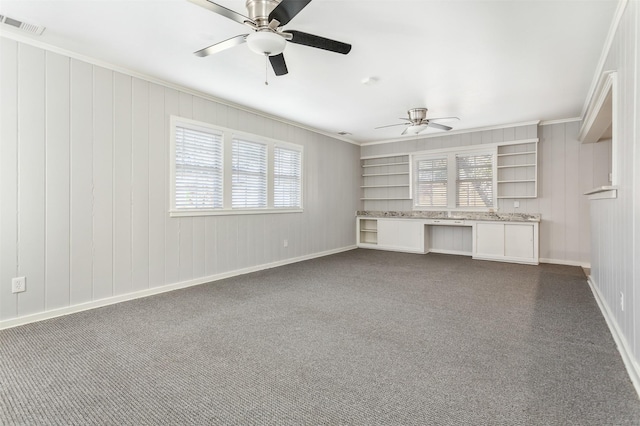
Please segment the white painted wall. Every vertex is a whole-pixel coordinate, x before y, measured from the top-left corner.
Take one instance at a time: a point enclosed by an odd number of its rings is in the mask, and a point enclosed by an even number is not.
[[[1,38],[0,68],[0,322],[76,306],[240,270],[355,246],[355,212],[358,206],[359,147],[201,97],[12,40]],[[173,114],[304,146],[304,213],[169,218],[169,116]],[[11,277],[27,276],[27,292],[11,294]]]
[[[630,359],[627,363],[635,373],[636,384],[640,390],[640,295],[640,107],[640,2],[628,1],[621,17],[610,48],[605,52],[606,58],[602,69],[597,71],[597,78],[603,71],[616,70],[618,77],[617,99],[614,99],[614,109],[617,113],[614,125],[617,132],[617,155],[612,159],[619,178],[617,199],[590,201],[592,245],[593,249],[591,279],[605,307],[605,313],[619,337],[619,344]],[[625,296],[621,304],[621,294]]]
[[[588,266],[590,261],[590,250],[589,205],[583,193],[594,187],[594,183],[607,178],[607,143],[582,145],[577,139],[580,123],[576,120],[556,124],[512,126],[488,130],[423,138],[383,144],[363,145],[360,156],[387,155],[398,153],[409,153],[442,148],[469,146],[534,138],[539,138],[538,151],[538,197],[534,199],[499,199],[497,211],[501,212],[540,213],[542,218],[540,226],[540,260],[546,262]],[[431,236],[433,247],[440,250],[464,251],[469,244],[461,233],[446,227],[437,227]],[[361,204],[362,210],[412,210],[411,201],[366,201]],[[514,201],[521,203],[519,208],[514,208]]]

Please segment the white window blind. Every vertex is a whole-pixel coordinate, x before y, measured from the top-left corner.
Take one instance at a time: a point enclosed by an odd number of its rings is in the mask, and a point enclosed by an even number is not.
[[[267,206],[267,147],[265,144],[234,138],[232,142],[232,208],[262,208]]]
[[[477,154],[475,155],[456,155],[457,173],[457,207],[493,207],[493,154]]]
[[[276,146],[274,150],[274,207],[280,208],[287,207],[301,207],[301,152],[297,150],[288,149]]]
[[[416,175],[414,205],[422,207],[447,207],[447,157],[439,158],[424,159],[416,161],[416,167],[415,171]]]
[[[176,125],[175,132],[175,209],[217,209],[222,208],[223,201],[222,144],[222,138],[220,134],[184,127]]]

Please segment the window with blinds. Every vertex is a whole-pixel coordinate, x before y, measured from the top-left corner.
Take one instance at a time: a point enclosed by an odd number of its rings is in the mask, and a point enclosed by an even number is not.
[[[448,171],[447,165],[448,161],[446,156],[439,158],[421,159],[416,162],[415,173],[416,177],[415,188],[414,205],[418,207],[447,207],[447,193],[448,181],[447,177]]]
[[[456,155],[457,180],[456,185],[457,195],[457,199],[456,203],[457,207],[493,207],[494,203],[493,184],[493,154],[484,153],[486,154],[462,155]]]
[[[297,208],[301,207],[301,151],[275,146],[274,151],[274,207],[279,208]]]
[[[223,207],[223,175],[222,134],[176,125],[175,130],[175,209],[219,209]]]
[[[264,144],[236,138],[232,139],[232,208],[262,208],[267,207],[267,146]]]

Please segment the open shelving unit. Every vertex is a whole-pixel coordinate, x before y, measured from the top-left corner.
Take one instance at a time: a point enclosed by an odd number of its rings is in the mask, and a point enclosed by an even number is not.
[[[361,164],[362,170],[361,201],[377,201],[410,200],[410,164],[408,155],[402,155],[400,156],[378,157],[374,158],[362,159]]]
[[[538,143],[538,139],[506,144],[498,146],[497,157],[497,181],[498,187],[497,198],[537,198],[537,147]]]
[[[377,219],[366,219],[360,218],[358,223],[360,236],[359,243],[377,245]]]

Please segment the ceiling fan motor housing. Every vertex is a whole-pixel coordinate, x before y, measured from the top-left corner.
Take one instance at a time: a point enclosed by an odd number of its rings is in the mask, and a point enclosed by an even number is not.
[[[427,114],[427,108],[413,108],[408,110],[408,113],[410,121],[416,125],[418,125],[423,122],[426,118]]]
[[[260,27],[267,27],[269,23],[268,18],[269,15],[282,0],[246,0],[246,7],[248,12],[248,16]]]

